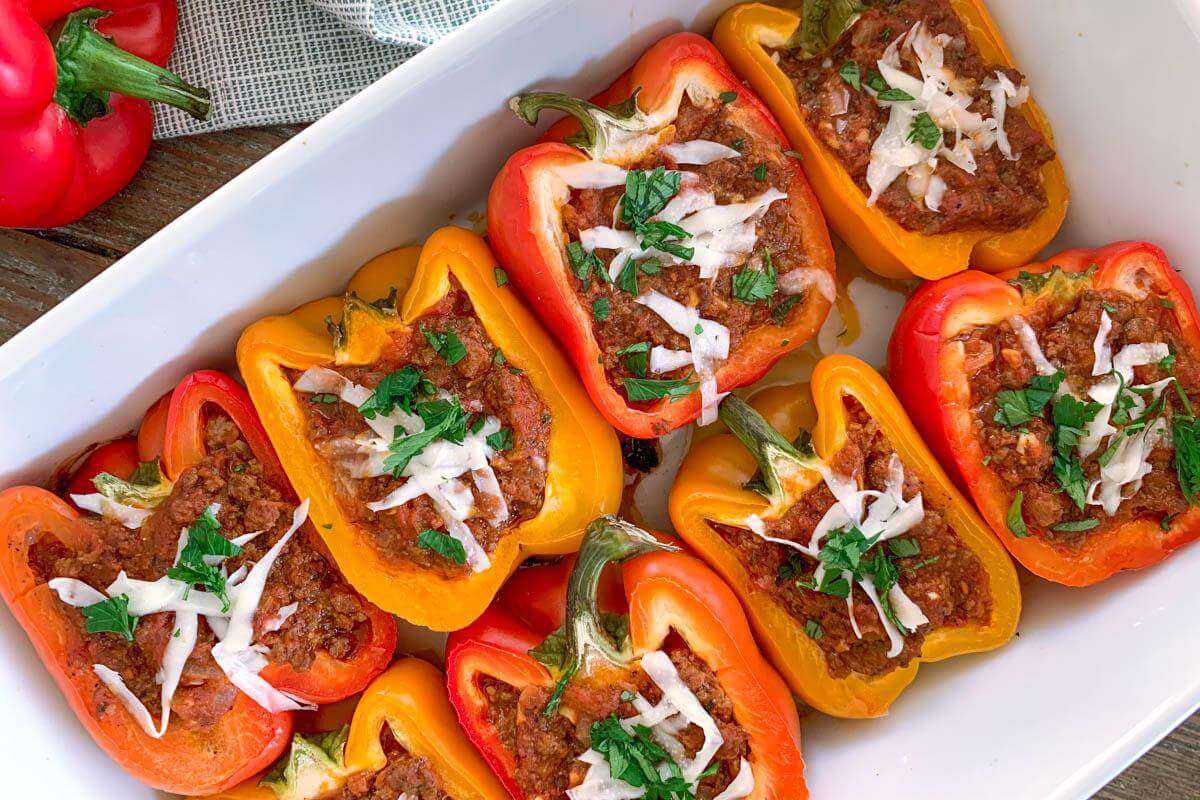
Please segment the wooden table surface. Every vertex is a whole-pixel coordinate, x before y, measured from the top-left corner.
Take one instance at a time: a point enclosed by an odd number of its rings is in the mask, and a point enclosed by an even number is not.
[[[33,233],[0,229],[0,342],[5,341],[173,219],[299,131],[295,125],[224,132],[156,143],[142,171],[122,193],[81,221],[63,228]],[[1200,800],[1200,712],[1096,794],[1094,800]]]

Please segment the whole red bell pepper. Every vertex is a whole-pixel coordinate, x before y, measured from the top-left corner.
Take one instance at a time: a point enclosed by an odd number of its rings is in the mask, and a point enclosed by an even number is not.
[[[1088,532],[1077,547],[1058,546],[1032,524],[1016,533],[1009,524],[1017,487],[1006,484],[991,466],[973,418],[970,377],[963,347],[954,338],[974,326],[996,324],[1017,314],[1026,315],[1043,303],[1061,303],[1066,295],[1084,288],[1161,296],[1162,313],[1172,315],[1190,354],[1200,353],[1200,316],[1191,292],[1159,248],[1146,242],[1120,242],[1096,250],[1072,249],[1041,262],[994,275],[972,270],[923,285],[909,300],[896,324],[890,344],[889,380],[924,437],[952,477],[971,494],[980,511],[1013,556],[1036,575],[1065,585],[1080,586],[1096,583],[1122,570],[1144,567],[1160,561],[1177,548],[1200,537],[1200,508],[1194,507],[1168,520],[1137,518]],[[1045,281],[1041,288],[1029,289],[1057,270],[1071,277]]]
[[[774,307],[775,322],[753,326],[715,371],[718,392],[728,391],[756,381],[781,357],[815,336],[829,310],[835,270],[833,251],[822,214],[797,158],[788,157],[790,144],[766,106],[736,78],[714,45],[696,34],[682,33],[667,37],[650,48],[625,75],[588,102],[549,92],[533,92],[514,98],[513,107],[531,125],[542,109],[562,110],[572,115],[552,127],[538,144],[516,152],[493,181],[488,200],[488,237],[498,259],[538,316],[557,337],[571,359],[595,405],[613,426],[631,437],[656,438],[697,418],[702,410],[701,392],[663,397],[650,404],[627,400],[628,388],[619,388],[605,366],[604,354],[593,330],[597,320],[593,305],[584,302],[576,292],[580,279],[573,270],[564,239],[563,191],[570,192],[555,170],[593,159],[631,168],[645,155],[646,140],[661,141],[673,132],[683,94],[724,103],[729,119],[774,157],[782,154],[788,215],[802,242],[791,255],[807,265],[824,285],[823,291],[808,291]]]
[[[200,462],[206,456],[205,429],[210,408],[229,417],[235,424],[263,470],[265,478],[288,498],[294,495],[273,447],[244,387],[221,371],[202,370],[186,375],[171,394],[163,430],[164,440],[161,448],[165,472],[174,481],[184,471]],[[369,625],[369,634],[359,643],[350,659],[338,661],[324,651],[319,652],[308,670],[300,672],[287,663],[270,663],[262,671],[263,678],[276,687],[302,699],[318,703],[334,702],[360,691],[389,664],[395,650],[396,626],[392,616],[360,597]],[[307,526],[295,546],[317,548],[328,562],[334,562],[320,538]],[[142,422],[154,421],[155,404]]]
[[[633,525],[605,516],[590,525],[576,563],[569,571],[558,565],[528,568],[516,574],[518,588],[501,596],[475,623],[450,635],[447,645],[448,693],[466,733],[516,800],[527,798],[517,777],[517,755],[505,746],[501,732],[491,721],[488,697],[480,682],[489,677],[517,689],[554,687],[551,703],[570,704],[570,683],[631,662],[663,646],[668,636],[677,636],[713,671],[732,704],[736,721],[747,734],[754,785],[753,800],[803,800],[808,797],[800,748],[799,725],[794,701],[779,675],[762,658],[739,602],[728,587],[705,564]],[[562,661],[552,669],[529,654],[552,633],[566,642]],[[621,612],[628,613],[628,641],[615,641],[605,629],[601,617]],[[611,595],[606,567],[617,563],[625,601]],[[536,600],[540,609],[531,615],[524,601]]]
[[[48,228],[74,221],[108,199],[132,179],[148,153],[153,123],[149,100],[165,102],[201,119],[211,110],[208,91],[191,86],[163,67],[173,48],[178,12],[174,0],[0,0],[0,154],[0,227]]]

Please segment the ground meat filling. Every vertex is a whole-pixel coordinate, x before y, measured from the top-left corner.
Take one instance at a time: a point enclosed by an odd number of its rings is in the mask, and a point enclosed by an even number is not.
[[[567,686],[560,712],[547,717],[543,712],[552,690],[535,686],[521,690],[490,677],[482,678],[481,687],[487,698],[489,717],[504,747],[516,757],[516,779],[530,800],[556,800],[565,797],[565,790],[581,784],[588,767],[577,758],[591,747],[591,725],[613,714],[622,720],[638,713],[630,702],[621,699],[623,693],[640,693],[652,703],[658,703],[662,695],[656,684],[641,669],[608,671],[588,679],[577,679]],[[710,667],[683,646],[666,651],[680,676],[713,718],[725,741],[712,760],[715,772],[698,783],[695,796],[699,800],[710,800],[724,790],[738,773],[742,759],[749,756],[749,737],[735,719],[733,706]],[[696,725],[689,725],[677,735],[689,758],[703,746],[704,734]]]
[[[371,365],[332,368],[355,384],[374,390],[385,376],[408,365],[414,366],[438,389],[458,397],[464,409],[473,416],[496,416],[502,427],[512,432],[511,448],[498,451],[488,459],[510,513],[506,521],[496,525],[489,519],[494,499],[474,486],[467,475],[462,476],[474,495],[475,515],[465,521],[484,551],[491,553],[504,536],[539,513],[545,498],[551,417],[549,410],[526,375],[510,364],[488,337],[467,295],[452,276],[450,292],[411,329],[397,331],[379,360]],[[318,402],[329,396],[298,392],[306,419],[308,437],[328,464],[344,515],[372,536],[378,551],[388,559],[411,564],[446,575],[456,575],[468,569],[417,543],[418,536],[426,529],[441,531],[447,526],[431,499],[425,494],[397,507],[375,513],[366,506],[391,494],[408,479],[384,475],[362,479],[352,477],[339,459],[348,438],[373,434],[358,409],[345,402]],[[467,353],[452,366],[433,348],[421,329],[437,333],[454,332]],[[293,385],[302,373],[293,369],[288,376]]]
[[[991,118],[991,95],[979,85],[996,74],[998,67],[984,62],[948,0],[903,0],[877,5],[867,11],[827,54],[806,60],[790,50],[775,50],[781,69],[793,80],[806,121],[825,145],[833,151],[866,195],[871,195],[866,176],[872,148],[887,123],[890,112],[864,88],[889,44],[922,21],[931,35],[946,34],[951,39],[944,49],[944,65],[960,79],[951,87],[973,98],[968,110]],[[930,235],[973,229],[1010,231],[1027,225],[1048,205],[1040,168],[1055,156],[1050,146],[1019,109],[1009,108],[1003,125],[1016,160],[1005,158],[996,146],[973,151],[978,168],[973,175],[942,157],[933,174],[945,182],[946,189],[937,212],[927,207],[922,196],[913,194],[903,173],[878,197],[876,205],[906,229]],[[912,76],[922,76],[912,48],[900,47],[901,69]],[[859,65],[863,89],[857,92],[840,74],[849,61]],[[1018,88],[1024,79],[1017,70],[1000,69]],[[944,132],[944,145],[954,147],[955,132]]]
[[[1163,522],[1189,508],[1180,488],[1169,439],[1163,439],[1151,452],[1148,462],[1152,470],[1141,479],[1140,488],[1121,502],[1112,518],[1098,505],[1086,504],[1081,511],[1064,491],[1054,472],[1053,426],[1048,413],[1011,428],[996,421],[1000,391],[1025,389],[1038,373],[1008,320],[998,324],[973,328],[955,338],[963,346],[970,387],[973,424],[977,441],[982,443],[987,466],[1015,493],[1023,492],[1022,511],[1031,531],[1066,549],[1077,549],[1093,535],[1140,517]],[[1172,376],[1194,404],[1200,391],[1200,362],[1184,340],[1167,298],[1151,294],[1140,300],[1122,292],[1085,288],[1062,302],[1042,304],[1023,317],[1035,334],[1046,358],[1066,374],[1066,381],[1077,395],[1087,401],[1085,390],[1101,379],[1091,375],[1095,361],[1094,344],[1103,311],[1112,320],[1111,349],[1114,354],[1130,343],[1166,343],[1175,354],[1171,367],[1156,363],[1135,367],[1133,384],[1149,384]],[[1104,446],[1081,460],[1084,481],[1088,485],[1099,477]],[[1168,420],[1180,412],[1181,403],[1173,386],[1167,386],[1162,413]],[[1083,520],[1097,520],[1100,524],[1084,531],[1057,531],[1054,527]]]
[[[586,284],[575,276],[569,278],[584,308],[594,310],[597,303],[608,304],[607,316],[593,312],[592,328],[603,354],[605,369],[614,387],[624,391],[623,378],[647,377],[645,370],[631,370],[631,360],[619,351],[644,342],[676,350],[689,350],[689,339],[672,329],[658,314],[635,302],[635,298],[652,290],[697,309],[701,317],[723,324],[730,330],[730,353],[735,351],[747,333],[766,324],[783,324],[792,314],[801,314],[811,288],[791,299],[781,291],[766,301],[747,303],[733,297],[732,277],[744,267],[725,267],[712,279],[701,279],[697,266],[664,264],[657,274],[638,274],[636,294],[591,275]],[[707,165],[680,165],[660,150],[647,155],[630,169],[649,170],[660,166],[697,175],[697,188],[712,192],[718,205],[742,202],[773,187],[787,192],[792,180],[792,164],[776,143],[760,140],[731,121],[725,103],[701,107],[684,96],[675,123],[675,142],[706,140],[733,146],[741,151],[741,157],[720,159]],[[816,235],[799,229],[789,216],[789,200],[779,200],[771,204],[756,226],[757,240],[750,262],[759,267],[766,252],[781,277],[792,270],[814,267],[806,255],[805,236]],[[601,189],[575,189],[562,211],[567,241],[580,241],[579,231],[601,226],[614,226],[624,186]],[[653,374],[653,378],[680,379],[694,372],[690,365],[672,371]],[[606,269],[618,251],[598,247],[595,251]]]
[[[889,639],[874,605],[855,587],[854,617],[862,637],[854,633],[845,599],[798,586],[797,579],[811,578],[816,561],[782,545],[766,541],[746,529],[710,522],[711,526],[734,548],[756,591],[765,592],[786,609],[823,650],[830,675],[840,679],[854,674],[875,677],[904,666],[920,654],[926,635],[937,628],[988,624],[992,605],[987,576],[977,556],[960,541],[928,494],[924,496],[924,520],[901,538],[917,540],[920,553],[894,559],[903,592],[917,604],[930,622],[905,636],[903,649],[895,658],[888,658]],[[894,448],[856,399],[847,398],[847,441],[829,465],[838,474],[861,476],[862,488],[884,490]],[[807,543],[819,521],[837,500],[823,481],[799,499],[783,517],[765,523],[766,535]],[[903,496],[909,500],[922,491],[922,481],[913,471],[906,469]]]
[[[428,759],[411,754],[396,738],[387,724],[381,730],[380,740],[387,759],[386,765],[379,770],[359,772],[349,777],[343,787],[337,792],[328,796],[325,800],[429,800],[455,800],[442,789],[441,780]]]
[[[264,479],[261,467],[229,418],[214,416],[206,425],[209,456],[180,476],[172,491],[140,530],[131,530],[110,519],[92,516],[80,520],[91,536],[87,549],[73,552],[51,535],[42,535],[30,547],[30,563],[40,583],[59,577],[75,578],[102,590],[124,570],[130,578],[152,581],[162,577],[174,563],[181,530],[192,525],[210,503],[220,503],[221,533],[229,539],[252,531],[265,531],[244,546],[244,553],[225,562],[230,572],[259,560],[289,527],[294,506]],[[324,651],[337,660],[351,658],[370,631],[361,599],[313,544],[316,535],[309,529],[282,550],[271,571],[255,619],[255,641],[269,648],[268,659],[273,663],[285,663],[302,672],[309,668],[317,654]],[[71,650],[72,668],[90,671],[92,664],[103,664],[119,672],[128,687],[156,718],[161,715],[160,687],[155,678],[172,631],[173,614],[158,613],[140,619],[131,642],[113,633],[86,634],[82,612],[63,604],[60,611],[78,633],[80,646]],[[171,724],[193,729],[210,728],[232,705],[237,691],[212,659],[211,650],[216,641],[209,627],[201,623],[196,644],[173,699]],[[121,708],[107,688],[100,686],[93,701],[98,715]],[[277,632],[266,632],[266,623],[292,602],[298,607]]]

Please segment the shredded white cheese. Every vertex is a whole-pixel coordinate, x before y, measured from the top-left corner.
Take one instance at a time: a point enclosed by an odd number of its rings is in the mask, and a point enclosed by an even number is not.
[[[698,139],[685,142],[668,144],[661,148],[662,152],[678,164],[695,165],[705,165],[721,160],[741,157],[742,153],[731,147],[714,141]]]
[[[139,529],[154,512],[154,508],[140,508],[118,502],[100,493],[91,494],[71,494],[71,499],[79,508],[95,513],[118,522],[128,529]]]
[[[553,172],[567,183],[569,187],[576,189],[601,189],[624,185],[627,177],[627,171],[620,167],[603,161],[589,159],[568,165],[555,167]]]
[[[705,425],[715,421],[719,402],[727,393],[718,393],[715,373],[716,367],[729,356],[730,333],[728,328],[714,320],[702,318],[697,309],[685,305],[656,291],[650,291],[636,298],[636,302],[656,313],[670,328],[689,339],[691,360],[700,381],[702,408],[699,424]]]

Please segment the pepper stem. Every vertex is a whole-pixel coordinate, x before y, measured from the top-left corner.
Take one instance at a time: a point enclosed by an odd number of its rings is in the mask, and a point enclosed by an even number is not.
[[[536,124],[542,109],[551,109],[564,112],[576,119],[581,125],[581,132],[567,141],[585,152],[591,159],[602,159],[610,144],[610,140],[619,136],[621,132],[632,133],[642,133],[648,128],[648,120],[637,104],[638,88],[627,100],[606,109],[580,99],[562,93],[538,91],[524,93],[511,98],[509,105],[516,115],[530,125]]]
[[[565,636],[565,649],[560,676],[544,712],[549,715],[554,713],[571,678],[597,656],[615,664],[625,664],[630,658],[626,627],[616,634],[612,629],[616,626],[600,612],[597,599],[600,577],[607,566],[653,552],[677,552],[677,547],[661,542],[644,530],[608,514],[594,521],[588,527],[568,583],[565,626],[550,637]],[[622,625],[627,625],[627,620],[621,618]]]
[[[820,463],[805,431],[794,443],[789,442],[750,405],[735,395],[730,395],[720,404],[718,416],[754,456],[759,466],[759,472],[743,487],[763,495],[777,508],[789,501],[788,482],[804,472],[816,469]]]
[[[166,103],[181,109],[197,119],[205,119],[211,110],[210,93],[205,89],[192,86],[171,72],[117,47],[112,40],[95,30],[96,22],[109,14],[105,10],[87,8],[70,14],[63,23],[54,41],[57,69],[55,100],[71,118],[83,125],[109,112],[108,95],[114,92],[125,96]]]

